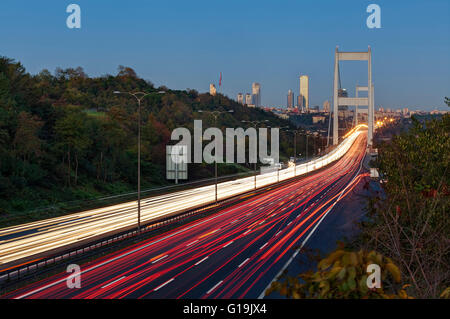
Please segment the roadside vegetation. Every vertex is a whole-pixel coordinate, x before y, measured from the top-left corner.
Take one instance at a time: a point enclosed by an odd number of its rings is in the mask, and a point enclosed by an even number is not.
[[[383,181],[382,186],[384,192],[370,198],[365,220],[361,222],[359,235],[329,254],[326,258],[319,258],[310,271],[295,277],[284,276],[274,283],[268,292],[276,291],[290,298],[450,298],[450,204],[450,170],[450,115],[446,114],[440,118],[422,122],[413,117],[412,126],[395,136],[389,141],[376,145],[380,154],[374,164],[379,170]],[[380,265],[383,281],[381,289],[368,289],[363,280],[367,277],[367,266],[372,263]],[[445,98],[446,104],[450,106],[450,100]]]

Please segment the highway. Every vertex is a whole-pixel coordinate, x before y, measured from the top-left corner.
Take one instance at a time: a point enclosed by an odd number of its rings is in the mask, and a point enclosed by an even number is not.
[[[340,199],[346,196],[367,174],[362,168],[366,145],[366,135],[356,132],[346,152],[339,160],[314,174],[301,179],[296,179],[226,208],[204,218],[179,227],[102,258],[81,266],[81,288],[68,289],[66,281],[69,275],[62,273],[4,296],[8,298],[213,298],[260,298],[266,287],[290,261],[298,248],[302,246]],[[121,212],[112,217],[115,223],[124,223],[121,216],[132,213],[130,203],[116,209]],[[68,216],[66,222],[74,229],[78,223],[81,228],[86,226],[81,213],[76,216]],[[56,225],[56,221],[43,221],[40,227],[64,228],[66,224]],[[24,225],[21,236],[26,237],[28,232],[34,233],[31,226]],[[20,230],[14,227],[9,233],[4,231],[0,235],[16,234]],[[97,219],[103,223],[110,219],[100,213]],[[181,205],[172,199],[164,205]],[[188,195],[194,198],[200,196],[197,190]],[[156,203],[156,199],[146,204],[147,209]],[[252,187],[244,182],[240,187]],[[11,256],[11,252],[0,256]],[[43,243],[37,243],[37,249]],[[162,196],[159,201],[165,202]]]
[[[0,229],[0,270],[46,255],[57,252],[104,235],[134,227],[137,223],[137,201],[91,210],[26,224]],[[142,200],[141,205],[141,221],[145,224],[190,209],[215,202],[215,185],[211,185],[154,197]],[[307,173],[325,166],[343,156],[348,150],[355,140],[363,131],[364,125],[360,125],[350,132],[349,136],[332,152],[320,158],[308,163],[280,170],[279,174],[272,172],[257,176],[256,187],[260,188],[274,183]],[[218,184],[218,199],[220,200],[232,197],[250,191],[254,189],[254,177],[247,177]]]

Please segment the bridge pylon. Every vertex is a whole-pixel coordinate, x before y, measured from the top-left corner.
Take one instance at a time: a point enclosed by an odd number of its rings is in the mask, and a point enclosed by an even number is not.
[[[367,144],[370,149],[372,147],[374,123],[374,89],[372,81],[371,49],[369,45],[368,51],[358,52],[340,52],[337,46],[335,52],[334,81],[333,90],[333,145],[337,145],[339,143],[338,126],[338,122],[339,106],[368,106],[368,137]],[[368,87],[357,86],[357,96],[353,98],[349,97],[338,97],[339,73],[339,61],[368,61]],[[368,92],[368,97],[358,97],[358,91],[364,91],[364,90]]]

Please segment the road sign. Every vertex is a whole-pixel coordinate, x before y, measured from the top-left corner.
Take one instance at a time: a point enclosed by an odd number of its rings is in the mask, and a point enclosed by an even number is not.
[[[187,145],[176,145],[174,146],[170,145],[166,147],[166,179],[171,180],[175,180],[175,183],[178,184],[178,180],[188,180],[187,155]]]

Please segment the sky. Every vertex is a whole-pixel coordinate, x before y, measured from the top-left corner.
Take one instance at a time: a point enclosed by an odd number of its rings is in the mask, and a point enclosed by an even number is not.
[[[333,83],[334,52],[337,45],[341,51],[365,51],[371,45],[376,107],[422,109],[448,109],[442,99],[450,94],[450,1],[446,0],[347,0],[343,1],[331,0],[190,0],[131,0],[125,1],[103,0],[42,0],[38,1],[2,0],[0,4],[0,55],[20,61],[33,75],[44,69],[53,71],[58,67],[64,68],[81,66],[91,76],[116,74],[118,65],[133,67],[138,75],[158,85],[164,85],[172,89],[195,89],[201,92],[208,92],[210,82],[217,85],[222,71],[222,93],[235,99],[237,94],[251,92],[251,82],[261,83],[261,101],[264,106],[286,106],[287,90],[292,89],[297,97],[299,90],[299,76],[305,74],[310,76],[310,105],[322,105],[325,100],[331,100]],[[367,62],[344,61],[340,65],[342,85],[354,97],[355,85],[367,85]],[[373,2],[381,7],[381,29],[369,29],[366,24],[367,6]],[[71,2],[81,7],[81,29],[68,29],[66,8]]]

